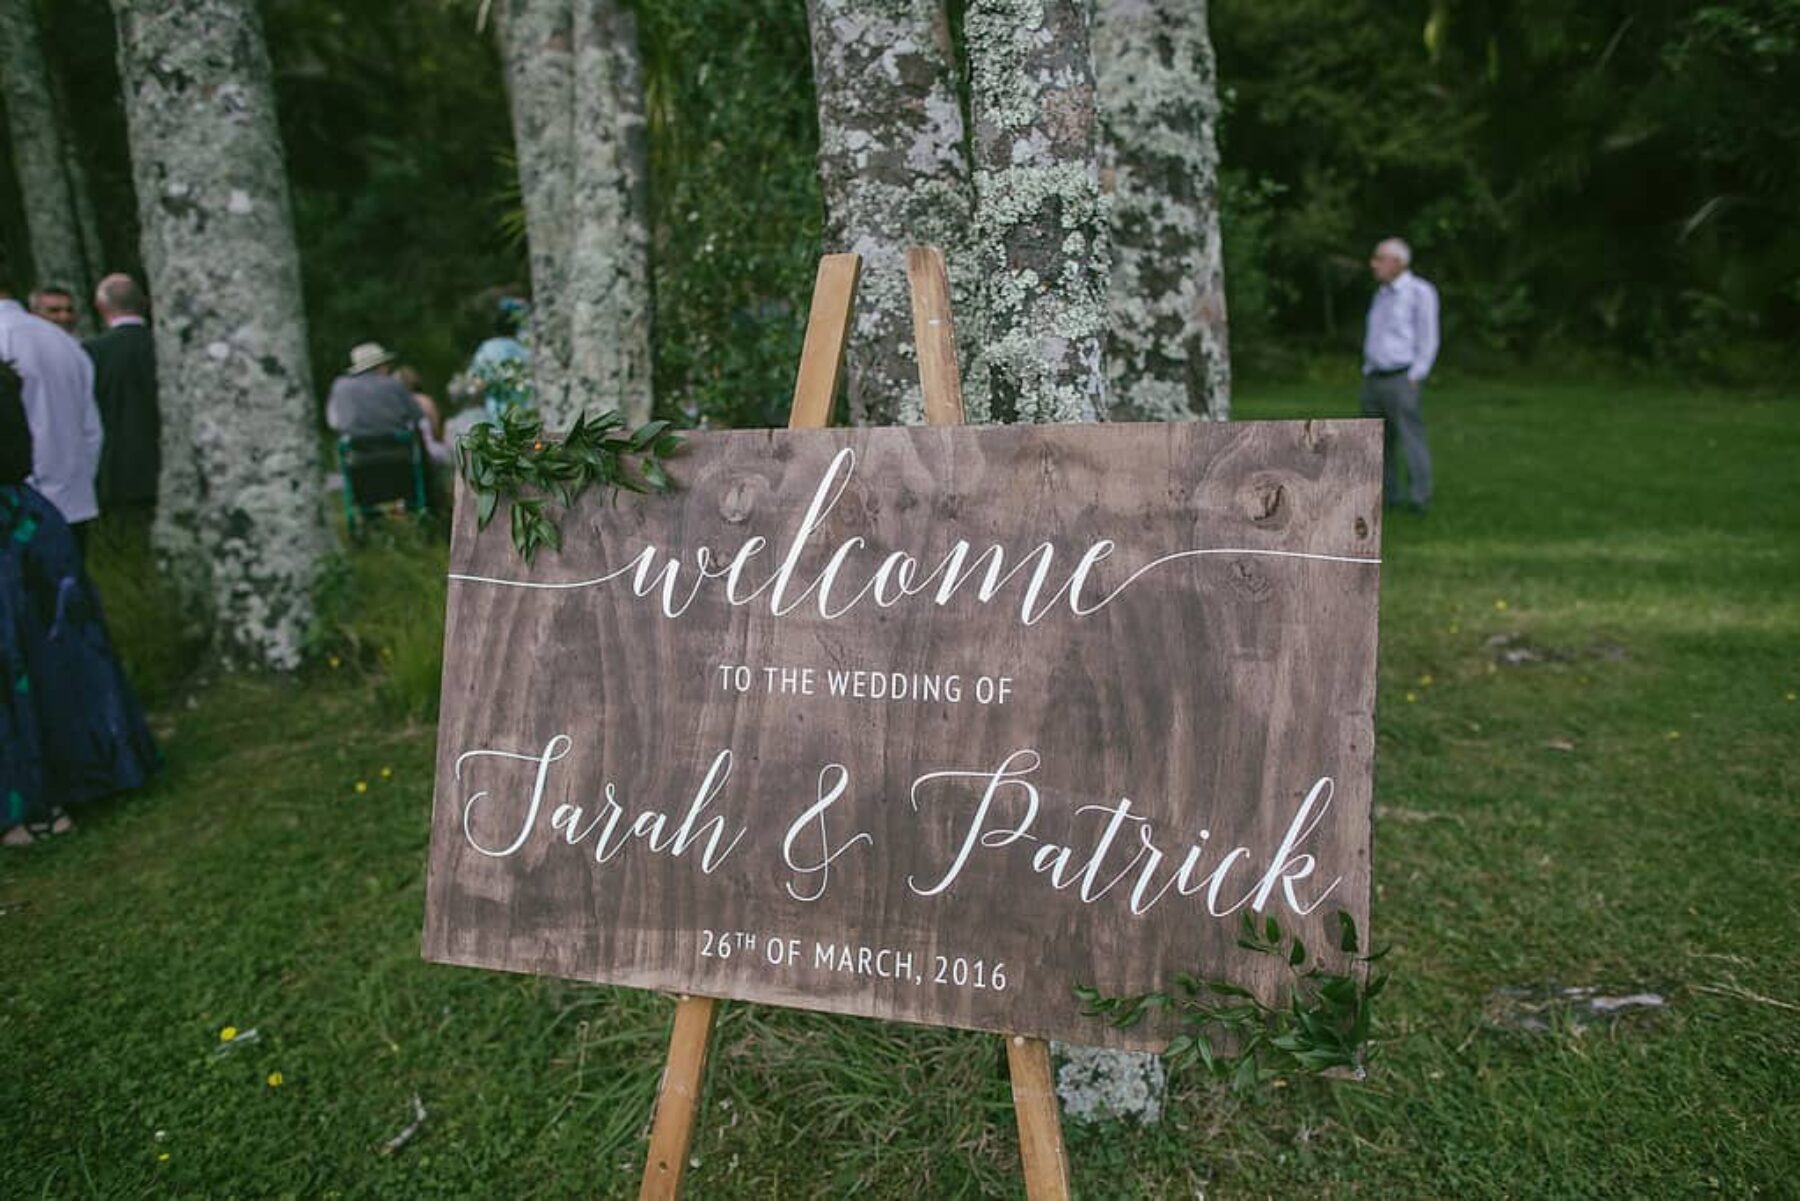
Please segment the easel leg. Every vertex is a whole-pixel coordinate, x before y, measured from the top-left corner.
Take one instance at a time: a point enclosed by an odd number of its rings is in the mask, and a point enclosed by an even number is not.
[[[720,1002],[712,998],[683,997],[678,1001],[666,1065],[658,1092],[648,1158],[640,1189],[640,1201],[671,1201],[679,1196],[682,1176],[687,1163],[712,1032]]]
[[[684,997],[678,1002],[667,1061],[657,1098],[648,1157],[640,1189],[639,1201],[674,1201],[679,1197],[682,1177],[688,1158],[712,1031],[720,1003],[712,998]],[[822,428],[828,426],[839,383],[862,260],[855,254],[824,255],[819,265],[790,415],[789,428]]]
[[[1012,1035],[1007,1037],[1007,1052],[1028,1198],[1032,1201],[1068,1201],[1070,1190],[1067,1162],[1051,1068],[1048,1043],[1041,1039]]]
[[[1032,1201],[1067,1201],[1070,1194],[1067,1162],[1047,1043],[1040,1039],[1008,1035],[1007,1052],[1028,1198]],[[911,247],[906,254],[915,336],[926,419],[930,425],[962,425],[965,417],[956,353],[947,273],[942,252],[935,247]]]

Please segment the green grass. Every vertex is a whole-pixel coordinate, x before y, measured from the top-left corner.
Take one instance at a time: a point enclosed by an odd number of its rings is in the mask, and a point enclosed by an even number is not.
[[[1244,1098],[1183,1080],[1163,1126],[1068,1131],[1077,1188],[1083,1197],[1437,1197],[1791,1195],[1800,1167],[1800,853],[1800,549],[1800,402],[1642,386],[1501,381],[1444,386],[1427,397],[1441,482],[1430,518],[1393,517],[1385,532],[1374,932],[1392,946],[1375,1069],[1365,1084],[1300,1080]],[[656,996],[423,964],[418,956],[432,753],[430,686],[442,593],[439,550],[405,536],[376,540],[349,560],[320,631],[320,663],[298,682],[228,679],[197,689],[157,685],[169,773],[151,792],[88,815],[76,836],[0,858],[0,1196],[633,1196],[671,1004]],[[688,1194],[697,1198],[1018,1196],[1016,1142],[997,1038],[733,1005],[722,1018]],[[1493,1021],[1496,988],[1553,983],[1663,993],[1666,1009],[1530,1036]],[[1294,417],[1352,412],[1353,385],[1345,380],[1247,396],[1241,417]],[[109,584],[108,601],[133,664],[155,664],[154,621]],[[393,1155],[377,1149],[406,1123],[412,1094],[430,1110],[419,1137]],[[1496,636],[1539,649],[1542,663],[1496,665]],[[216,1055],[223,1026],[258,1029],[258,1042]]]

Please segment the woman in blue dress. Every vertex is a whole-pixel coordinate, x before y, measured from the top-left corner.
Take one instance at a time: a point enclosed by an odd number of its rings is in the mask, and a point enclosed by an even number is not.
[[[31,436],[23,408],[21,379],[11,365],[0,360],[0,842],[15,847],[73,827],[66,808],[145,784],[160,761],[153,739],[110,643],[97,593],[87,575],[73,534],[57,509],[26,483],[31,470]]]

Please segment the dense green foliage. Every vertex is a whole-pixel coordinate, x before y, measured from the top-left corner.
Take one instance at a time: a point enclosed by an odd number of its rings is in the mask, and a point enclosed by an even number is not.
[[[1450,355],[1493,360],[1544,347],[1597,350],[1745,375],[1768,370],[1769,346],[1800,335],[1800,236],[1791,219],[1800,195],[1800,0],[1734,0],[1730,3],[1561,0],[1525,5],[1466,0],[1381,4],[1315,0],[1214,0],[1212,26],[1229,101],[1223,160],[1237,178],[1226,230],[1246,216],[1257,222],[1255,241],[1231,262],[1232,286],[1252,290],[1233,310],[1235,345],[1260,328],[1354,345],[1367,292],[1365,256],[1378,237],[1397,232],[1413,241],[1422,269],[1443,288]]]
[[[1784,1196],[1800,1168],[1800,1022],[1800,836],[1791,805],[1800,787],[1800,603],[1792,589],[1800,503],[1789,486],[1800,439],[1794,400],[1681,390],[1488,383],[1444,386],[1432,394],[1441,491],[1431,518],[1394,517],[1385,531],[1372,941],[1391,948],[1366,1082],[1284,1079],[1241,1094],[1180,1077],[1163,1125],[1069,1131],[1078,1195],[1107,1198],[1322,1196],[1375,1198]],[[657,995],[421,963],[419,941],[435,730],[421,715],[434,698],[444,590],[442,547],[399,521],[344,560],[309,676],[163,688],[154,721],[169,758],[167,777],[149,792],[84,817],[73,836],[0,855],[0,1129],[0,1196],[632,1197],[671,1007]],[[1017,1149],[999,1038],[733,1004],[724,1011],[694,1149],[691,1196],[711,1198],[1018,1196]],[[1661,993],[1667,1007],[1586,1023],[1552,1006],[1539,1033],[1522,1030],[1502,988],[1554,984]],[[100,563],[106,602],[133,664],[164,663],[156,604],[111,560]],[[1241,416],[1309,416],[1354,411],[1351,379],[1239,398]],[[392,1155],[378,1149],[408,1124],[415,1093],[429,1112],[415,1138]]]
[[[1469,365],[1624,358],[1741,379],[1792,371],[1800,316],[1800,105],[1800,0],[1497,3],[1493,0],[1213,1],[1212,22],[1226,104],[1224,218],[1234,351],[1252,372],[1317,352],[1353,354],[1368,288],[1364,257],[1379,235],[1404,233],[1446,298],[1447,361]],[[505,96],[491,32],[478,27],[478,0],[264,0],[304,267],[313,360],[321,392],[353,342],[374,337],[397,347],[437,392],[483,333],[479,294],[526,278]],[[778,424],[791,382],[822,223],[814,159],[817,133],[804,7],[798,0],[637,0],[650,104],[657,376],[662,415],[735,424]],[[55,67],[73,98],[71,121],[102,215],[111,267],[135,264],[134,219],[106,0],[42,3]],[[13,260],[27,261],[15,183],[0,187],[0,233]]]

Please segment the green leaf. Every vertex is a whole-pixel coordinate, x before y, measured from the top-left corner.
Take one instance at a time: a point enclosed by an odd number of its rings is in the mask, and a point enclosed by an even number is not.
[[[1293,941],[1287,958],[1290,967],[1299,967],[1306,959],[1306,949],[1302,941],[1297,936]]]
[[[1348,911],[1338,909],[1337,914],[1341,929],[1340,936],[1340,948],[1343,952],[1353,954],[1357,952],[1359,944],[1358,933],[1354,918]]]
[[[1266,937],[1265,941],[1270,944],[1279,944],[1281,937],[1281,929],[1279,923],[1274,915],[1270,914],[1265,918],[1264,928]]]
[[[491,489],[477,489],[476,506],[478,525],[478,529],[485,529],[491,520],[497,507],[499,497],[497,492]]]
[[[670,426],[670,422],[665,420],[650,422],[638,428],[632,435],[629,441],[629,449],[634,452],[640,452],[654,443]]]

